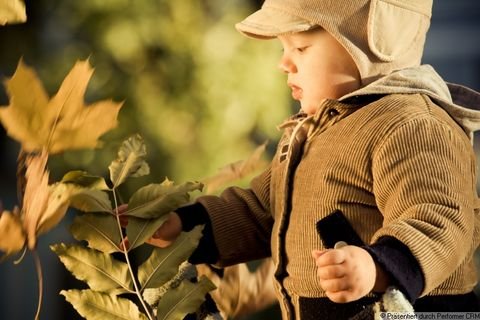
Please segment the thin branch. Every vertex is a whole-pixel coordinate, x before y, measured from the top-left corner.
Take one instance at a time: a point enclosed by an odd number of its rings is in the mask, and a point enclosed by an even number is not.
[[[130,274],[135,290],[135,292],[147,315],[150,320],[154,320],[153,316],[150,314],[150,310],[146,304],[142,296],[139,288],[137,282],[135,275],[131,266],[131,265],[128,253],[128,249],[127,249],[125,244],[123,245],[122,246],[122,250],[125,256],[126,262],[128,266]],[[123,240],[123,238],[122,227],[120,221],[120,217],[119,217],[117,197],[115,192],[116,188],[115,187],[111,190],[113,190],[113,194],[116,216],[116,218],[118,229]]]
[[[32,250],[32,254],[34,259],[35,265],[36,270],[38,278],[38,292],[39,296],[38,301],[37,312],[36,310],[35,320],[39,320],[42,303],[43,297],[43,276],[41,262],[37,251],[36,250]]]

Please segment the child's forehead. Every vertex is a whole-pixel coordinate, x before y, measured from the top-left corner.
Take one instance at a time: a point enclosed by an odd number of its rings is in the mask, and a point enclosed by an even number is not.
[[[323,28],[319,27],[314,28],[316,29],[312,29],[307,31],[291,33],[282,34],[277,36],[278,39],[283,42],[288,42],[300,40],[311,40],[323,34],[323,32],[326,32]]]

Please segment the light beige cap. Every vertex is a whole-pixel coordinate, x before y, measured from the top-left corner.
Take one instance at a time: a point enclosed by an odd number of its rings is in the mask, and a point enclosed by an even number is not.
[[[237,30],[250,37],[262,39],[270,39],[282,34],[294,33],[309,30],[319,26],[323,28],[336,38],[348,51],[357,65],[364,85],[396,70],[419,65],[422,57],[426,34],[430,25],[432,6],[433,0],[266,0],[261,9],[252,14],[236,25]]]

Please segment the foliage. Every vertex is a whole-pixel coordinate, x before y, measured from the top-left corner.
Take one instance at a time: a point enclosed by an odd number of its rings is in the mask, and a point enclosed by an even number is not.
[[[110,143],[94,153],[88,150],[64,153],[51,159],[52,174],[80,168],[99,175],[97,170],[108,165],[112,153],[131,132],[139,132],[151,150],[147,156],[148,163],[157,164],[151,168],[152,176],[171,176],[180,181],[191,179],[199,180],[215,172],[226,163],[244,158],[265,140],[277,141],[279,133],[275,128],[289,113],[289,97],[284,76],[276,68],[281,51],[276,41],[258,41],[246,38],[235,30],[234,25],[252,11],[251,3],[241,0],[228,1],[210,0],[159,1],[91,0],[79,1],[37,0],[31,5],[36,7],[41,20],[35,30],[49,35],[42,41],[29,43],[37,49],[18,53],[14,45],[9,52],[0,53],[6,71],[9,67],[6,63],[10,55],[16,62],[22,53],[25,60],[35,64],[46,80],[46,90],[51,90],[78,56],[88,57],[96,65],[95,76],[90,85],[90,99],[98,99],[98,92],[120,99],[127,98],[119,116],[122,126],[104,138]],[[144,180],[140,179],[123,187],[123,193],[133,192]],[[14,29],[4,35],[15,37]]]
[[[25,4],[20,0],[0,0],[0,25],[19,23],[22,23],[26,21],[26,15]]]
[[[72,200],[81,198],[87,192],[92,193],[92,198],[99,196],[97,192],[62,182],[49,185],[49,173],[46,167],[49,154],[73,148],[96,146],[100,135],[116,125],[116,119],[120,105],[110,102],[84,108],[82,98],[92,71],[87,62],[80,62],[75,65],[61,86],[57,95],[49,100],[42,87],[34,71],[26,66],[20,61],[13,77],[6,82],[10,99],[10,106],[0,108],[0,120],[10,136],[20,142],[23,148],[19,157],[20,179],[24,185],[21,191],[23,200],[20,210],[14,210],[14,214],[11,218],[1,219],[2,227],[8,231],[0,239],[0,245],[9,255],[18,252],[26,243],[31,251],[35,248],[37,236],[47,232],[58,224],[65,214]],[[100,113],[105,118],[105,122],[99,118]],[[98,127],[92,130],[92,125]],[[21,231],[17,229],[21,224]]]
[[[50,246],[70,272],[78,279],[86,282],[90,289],[82,290],[70,290],[61,292],[80,314],[88,319],[153,319],[152,311],[157,306],[148,306],[142,295],[145,289],[161,287],[177,274],[180,264],[188,258],[196,247],[201,236],[201,227],[194,228],[191,232],[182,234],[172,245],[165,249],[155,248],[139,267],[130,262],[129,254],[131,250],[144,244],[162,224],[169,212],[190,201],[189,192],[202,189],[202,184],[189,182],[177,186],[167,179],[162,183],[148,185],[137,190],[130,198],[127,210],[120,212],[118,208],[117,188],[129,178],[149,175],[150,169],[145,160],[146,149],[143,139],[137,134],[124,141],[118,152],[118,157],[109,165],[110,177],[108,182],[103,178],[78,170],[67,173],[59,182],[49,185],[49,174],[47,164],[49,154],[70,149],[97,146],[99,137],[105,132],[115,126],[120,103],[102,102],[85,107],[83,101],[87,83],[93,71],[87,62],[78,62],[65,79],[58,93],[52,99],[48,99],[34,71],[20,62],[14,76],[6,82],[10,99],[10,105],[0,109],[0,119],[10,136],[16,139],[23,147],[19,159],[19,180],[25,185],[21,190],[22,206],[11,211],[0,211],[0,248],[8,256],[16,253],[25,247],[34,252],[38,236],[52,229],[62,220],[69,206],[84,212],[75,219],[71,229],[73,236],[80,241],[87,241],[88,246],[59,244]],[[165,293],[165,298],[160,299],[157,319],[171,319],[172,315],[181,317],[196,310],[202,302],[206,293],[215,287],[205,278],[197,283],[185,283]],[[35,318],[39,317],[42,294],[42,281],[40,260],[36,259],[39,276],[39,307]],[[119,295],[126,294],[135,294],[144,311],[139,310],[135,302]],[[121,216],[130,218],[127,228],[123,230],[121,224]],[[125,261],[120,261],[113,257],[114,252],[123,252]],[[129,240],[130,245],[127,249],[125,237]]]
[[[121,104],[110,101],[102,101],[90,106],[85,106],[83,100],[87,85],[93,71],[87,61],[77,62],[65,79],[56,95],[50,101],[44,89],[33,70],[29,68],[20,60],[19,64],[15,73],[6,83],[7,92],[10,98],[10,105],[5,108],[0,108],[0,120],[11,137],[20,142],[24,151],[29,152],[37,151],[42,149],[51,154],[66,150],[96,147],[100,136],[111,129],[117,126],[117,117]]]
[[[144,289],[161,287],[177,274],[179,267],[191,254],[196,247],[201,236],[202,227],[197,227],[188,233],[182,233],[172,245],[166,248],[154,248],[148,258],[138,266],[130,261],[128,252],[145,243],[165,220],[166,216],[174,209],[189,202],[189,193],[202,187],[200,183],[187,183],[175,186],[169,179],[160,184],[151,184],[138,190],[129,200],[127,210],[122,212],[112,210],[105,206],[97,206],[98,198],[85,196],[79,202],[72,202],[72,206],[85,211],[90,212],[76,218],[71,228],[71,232],[78,241],[88,241],[88,248],[78,245],[55,244],[51,247],[71,273],[78,279],[86,282],[90,286],[90,290],[70,290],[61,292],[83,317],[90,319],[154,319],[150,311],[158,306],[148,306],[143,297]],[[165,293],[164,298],[160,299],[161,306],[158,310],[157,319],[172,319],[171,314],[175,314],[175,319],[181,319],[188,313],[195,312],[203,301],[206,293],[215,287],[206,278],[196,283],[192,283],[187,280],[179,287]],[[115,203],[116,188],[128,178],[149,174],[148,166],[145,162],[145,146],[141,137],[136,134],[124,142],[110,168],[110,180],[113,187],[109,190],[100,192],[111,192]],[[81,186],[88,180],[97,182],[92,184],[92,190],[96,190],[99,180],[87,174],[67,174],[69,184]],[[120,220],[121,215],[130,217],[125,233],[129,244],[127,249],[122,243],[124,232],[121,227]],[[139,311],[135,304],[128,299],[118,296],[125,293],[136,294],[145,312]],[[112,256],[113,252],[123,252],[126,262],[119,261]]]

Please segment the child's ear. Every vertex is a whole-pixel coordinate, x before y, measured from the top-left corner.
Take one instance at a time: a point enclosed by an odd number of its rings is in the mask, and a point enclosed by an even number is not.
[[[408,2],[414,2],[419,0],[405,0],[402,6],[397,5],[398,1],[386,0],[371,0],[367,29],[368,37],[368,44],[371,51],[381,60],[387,62],[391,62],[396,60],[412,51],[416,52],[423,47],[425,40],[426,33],[430,25],[429,10],[429,6],[425,5],[425,13],[419,12],[418,3],[414,5],[417,9],[413,10],[408,9]]]

